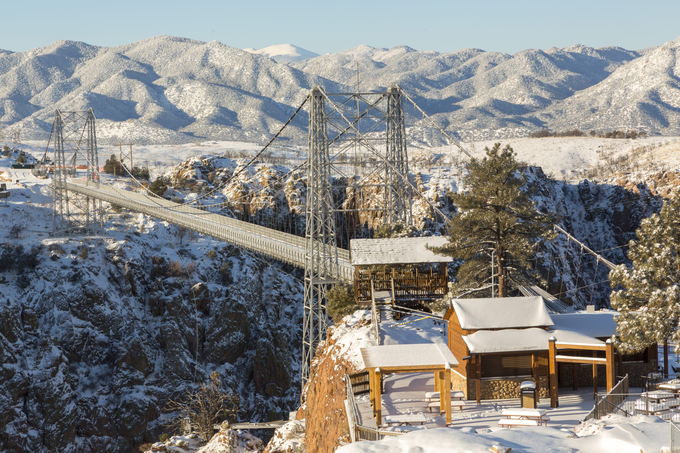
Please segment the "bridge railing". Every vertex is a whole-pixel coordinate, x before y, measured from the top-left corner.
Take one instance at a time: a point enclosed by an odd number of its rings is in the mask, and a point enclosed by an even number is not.
[[[221,240],[252,251],[266,254],[282,261],[299,266],[304,266],[306,239],[286,233],[241,221],[185,205],[179,205],[171,201],[160,198],[151,198],[146,195],[128,191],[119,190],[102,184],[76,180],[65,182],[67,189],[124,207]],[[345,280],[351,280],[353,275],[352,268],[349,262],[349,252],[341,249],[338,253],[339,261],[338,277]]]

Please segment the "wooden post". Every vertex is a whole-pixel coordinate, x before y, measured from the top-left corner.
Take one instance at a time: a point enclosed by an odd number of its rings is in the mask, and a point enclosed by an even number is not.
[[[369,369],[369,395],[370,403],[372,408],[375,408],[375,369]],[[374,417],[375,415],[375,409],[374,411]]]
[[[573,362],[572,366],[572,370],[573,390],[578,390],[578,364]]]
[[[434,390],[435,392],[439,392],[440,391],[439,380],[439,374],[438,372],[434,372]]]
[[[481,355],[476,355],[476,400],[477,404],[481,404]]]
[[[549,379],[551,406],[551,408],[557,408],[558,406],[557,370],[556,353],[556,337],[549,337],[549,371],[550,375]]]
[[[445,412],[445,421],[447,425],[451,423],[452,418],[451,413],[451,368],[450,363],[446,362],[445,364],[444,379],[442,383],[443,388],[440,394],[440,405],[443,401]]]
[[[592,367],[593,369],[593,395],[594,399],[595,399],[598,392],[598,374],[597,363],[593,363]],[[593,357],[597,357],[597,352],[593,350],[592,356],[593,354]]]
[[[532,353],[532,377],[534,381],[536,388],[536,394],[537,404],[540,400],[540,388],[539,365],[539,361],[537,353]]]
[[[607,392],[611,391],[611,390],[615,384],[614,355],[614,348],[613,341],[609,338],[606,342],[606,372]]]
[[[375,394],[375,403],[374,410],[376,422],[376,426],[379,427],[382,425],[381,414],[381,372],[380,368],[376,368],[375,373],[375,385],[376,389]]]
[[[668,338],[664,339],[664,378],[668,378],[668,369],[669,365],[668,360]],[[623,375],[623,372],[621,372],[621,375]]]

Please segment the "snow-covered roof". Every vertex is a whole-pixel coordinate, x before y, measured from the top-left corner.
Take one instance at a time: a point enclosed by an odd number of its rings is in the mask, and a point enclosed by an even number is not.
[[[458,366],[458,362],[448,347],[444,344],[426,343],[428,344],[418,344],[386,345],[361,348],[361,352],[365,368],[380,368],[386,371],[391,371],[396,369],[415,368],[427,369],[440,367],[445,369],[447,362],[450,367]]]
[[[553,322],[546,308],[542,296],[529,297],[484,298],[474,299],[458,299],[451,301],[462,328],[467,330],[509,328],[543,327],[552,326]]]
[[[546,330],[538,328],[531,328],[527,329],[507,329],[494,331],[484,330],[462,337],[469,349],[471,354],[530,351],[537,351],[548,350],[549,338],[554,336],[560,343],[572,343],[586,345],[603,345],[603,342],[592,337],[573,331],[557,329]]]
[[[398,238],[364,239],[354,239],[350,240],[351,265],[407,264],[453,262],[453,257],[437,254],[427,247],[441,247],[447,243],[447,237],[433,236],[431,237]]]
[[[554,328],[559,329],[577,332],[590,337],[610,337],[616,333],[616,323],[614,319],[618,312],[613,311],[601,311],[603,312],[589,313],[583,312],[568,314],[559,314],[550,316],[554,323]]]

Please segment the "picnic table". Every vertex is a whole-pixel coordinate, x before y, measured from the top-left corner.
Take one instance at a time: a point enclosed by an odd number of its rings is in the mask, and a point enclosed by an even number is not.
[[[444,413],[444,409],[445,408],[441,407],[440,398],[440,392],[426,392],[425,395],[426,401],[428,402],[427,406],[430,413],[436,408],[440,408],[440,413]],[[465,402],[463,400],[465,396],[463,391],[451,391],[451,404],[452,410],[454,407],[462,411],[465,406]]]
[[[418,424],[422,425],[427,422],[427,418],[422,414],[398,414],[396,415],[387,415],[383,417],[383,421],[385,425],[389,426],[394,425],[407,425]]]
[[[676,393],[680,393],[680,382],[666,382],[668,383],[663,383],[658,385],[658,388],[664,390],[670,391]]]
[[[635,411],[650,415],[656,414],[657,415],[661,415],[665,412],[671,409],[671,407],[668,401],[663,400],[659,402],[650,402],[649,400],[641,398],[635,401]]]
[[[663,390],[654,390],[656,391],[643,392],[641,395],[642,398],[646,398],[650,400],[650,401],[659,402],[663,400],[670,399],[674,399],[675,395],[671,392]]]
[[[500,419],[498,423],[501,426],[507,427],[520,426],[537,426],[546,425],[550,418],[546,416],[546,410],[542,409],[530,409],[522,408],[520,409],[506,409],[502,410],[501,414],[504,418]]]

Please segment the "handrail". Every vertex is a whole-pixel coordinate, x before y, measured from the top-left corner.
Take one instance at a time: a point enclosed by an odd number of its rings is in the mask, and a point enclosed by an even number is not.
[[[255,252],[264,254],[293,265],[304,267],[306,258],[306,239],[297,236],[245,222],[185,205],[178,205],[172,201],[159,198],[151,200],[147,195],[126,191],[124,197],[120,191],[99,183],[71,180],[62,183],[66,189],[121,206],[218,239]],[[349,250],[338,249],[338,274],[331,277],[349,281],[353,280],[353,271],[349,258]],[[167,207],[176,208],[168,211]]]

